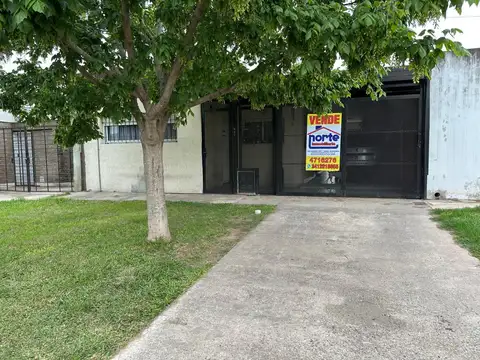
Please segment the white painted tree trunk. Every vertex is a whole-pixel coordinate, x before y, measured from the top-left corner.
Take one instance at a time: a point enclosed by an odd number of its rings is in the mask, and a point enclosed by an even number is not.
[[[148,241],[154,241],[161,240],[168,241],[172,238],[169,230],[166,203],[165,199],[164,182],[163,151],[163,137],[154,144],[150,144],[142,143],[143,151],[145,179],[146,180],[147,200],[148,224]]]

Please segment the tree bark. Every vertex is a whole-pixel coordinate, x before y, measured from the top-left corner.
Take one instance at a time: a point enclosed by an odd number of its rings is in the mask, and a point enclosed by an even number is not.
[[[162,121],[147,121],[142,127],[142,142],[144,165],[144,171],[146,184],[147,196],[148,230],[147,241],[155,241],[160,240],[169,241],[171,237],[168,224],[167,210],[165,198],[164,183],[163,148],[165,126],[167,119],[162,119]]]

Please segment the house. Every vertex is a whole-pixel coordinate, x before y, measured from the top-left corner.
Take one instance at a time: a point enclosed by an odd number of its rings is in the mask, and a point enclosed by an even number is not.
[[[173,123],[168,125],[164,154],[166,191],[170,193],[244,193],[411,198],[439,198],[480,199],[480,149],[478,142],[480,135],[480,50],[472,50],[472,57],[460,58],[448,54],[433,72],[431,81],[423,80],[416,85],[407,71],[394,71],[383,81],[387,97],[373,103],[361,90],[353,93],[351,99],[345,99],[345,108],[336,108],[333,112],[342,114],[342,140],[340,154],[340,169],[333,171],[307,171],[305,167],[306,155],[306,131],[308,110],[287,105],[279,109],[268,107],[261,111],[252,110],[246,100],[223,104],[212,102],[193,108],[187,125],[176,128]],[[138,129],[134,123],[116,125],[105,121],[101,127],[105,139],[84,144],[85,184],[87,191],[145,192],[142,156]]]
[[[292,195],[388,197],[393,198],[431,198],[480,199],[480,155],[478,141],[480,137],[480,49],[472,50],[472,57],[458,58],[450,54],[433,71],[431,80],[413,84],[411,74],[406,71],[393,71],[384,80],[385,98],[372,102],[363,91],[355,91],[342,108],[336,107],[331,117],[309,117],[319,121],[307,134],[308,110],[289,106],[279,108],[267,107],[261,111],[253,110],[245,99],[225,104],[213,102],[194,107],[186,125],[177,128],[173,122],[168,123],[164,148],[165,188],[168,193],[248,193]],[[145,183],[139,129],[133,121],[120,124],[105,121],[99,124],[104,137],[67,150],[54,144],[54,124],[27,129],[6,113],[0,113],[0,190],[27,191],[96,191],[145,192]],[[308,158],[307,150],[312,152]]]
[[[74,190],[72,149],[65,149],[54,143],[55,124],[46,124],[42,126],[28,128],[17,122],[10,114],[4,112],[0,114],[0,191],[43,191],[62,192]]]

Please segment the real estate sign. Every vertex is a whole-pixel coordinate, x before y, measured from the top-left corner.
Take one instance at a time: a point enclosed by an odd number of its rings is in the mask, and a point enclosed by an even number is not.
[[[307,120],[306,149],[306,171],[324,171],[335,172],[340,170],[341,139],[342,123],[342,113],[331,113],[322,115],[312,114],[308,114]]]

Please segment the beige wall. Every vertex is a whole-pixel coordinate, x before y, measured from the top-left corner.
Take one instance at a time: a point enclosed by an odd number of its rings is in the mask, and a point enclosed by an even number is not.
[[[145,182],[144,178],[142,149],[140,143],[111,143],[107,144],[101,139],[97,141],[92,141],[84,145],[86,181],[87,190],[98,191],[137,192],[145,192]],[[167,193],[201,193],[203,189],[201,143],[202,139],[200,105],[192,109],[193,115],[188,118],[187,125],[179,127],[177,131],[177,142],[165,142],[164,147],[165,187]]]

